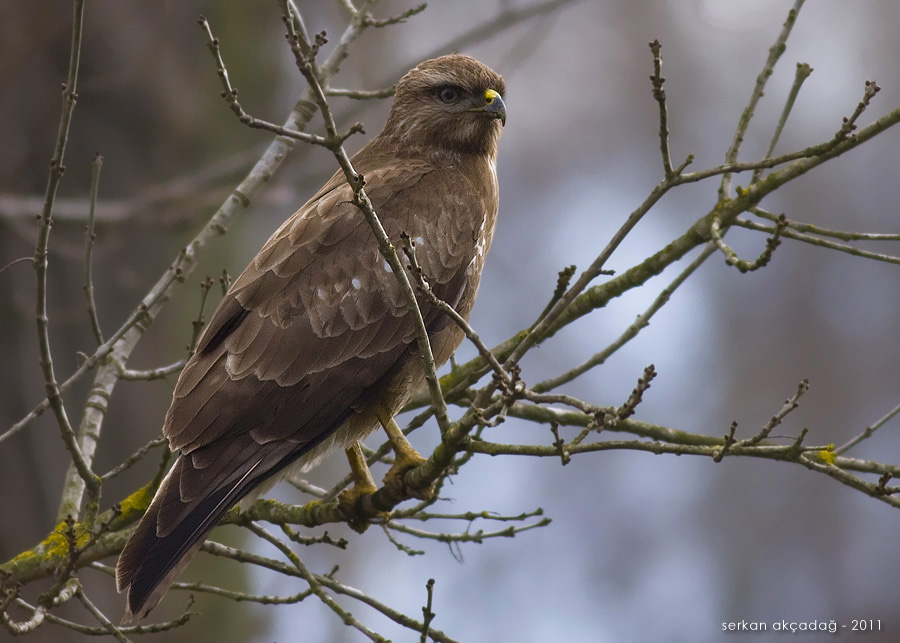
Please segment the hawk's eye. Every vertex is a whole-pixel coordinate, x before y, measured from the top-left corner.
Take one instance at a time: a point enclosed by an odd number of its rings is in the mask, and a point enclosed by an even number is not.
[[[438,97],[440,101],[446,104],[452,104],[457,102],[462,97],[462,91],[460,88],[452,86],[446,86],[438,89]]]

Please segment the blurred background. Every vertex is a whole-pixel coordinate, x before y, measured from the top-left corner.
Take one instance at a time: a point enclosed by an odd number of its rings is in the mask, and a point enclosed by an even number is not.
[[[839,621],[880,618],[882,629],[866,641],[896,641],[899,511],[799,466],[731,457],[716,465],[709,459],[608,451],[576,458],[564,469],[557,459],[476,458],[444,489],[447,511],[486,510],[512,515],[542,507],[554,523],[516,537],[463,546],[460,561],[441,543],[406,542],[428,555],[409,558],[373,527],[340,553],[320,546],[300,552],[311,569],[323,574],[340,563],[339,578],[409,615],[420,617],[427,578],[436,578],[433,626],[459,641],[719,641],[724,621]],[[506,77],[508,116],[499,159],[501,218],[472,321],[489,346],[529,325],[552,293],[558,270],[571,263],[585,268],[662,175],[656,104],[651,97],[649,40],[661,40],[674,161],[695,154],[695,170],[721,163],[749,93],[792,3],[787,0],[581,0],[463,47]],[[79,93],[51,243],[50,320],[56,370],[62,379],[95,347],[82,301],[83,230],[92,154],[104,155],[94,274],[100,320],[109,335],[251,166],[271,136],[242,126],[227,108],[197,17],[208,16],[245,110],[280,124],[304,88],[285,43],[277,2],[92,0],[87,7]],[[768,268],[743,276],[715,256],[681,288],[648,329],[601,367],[563,389],[595,404],[622,404],[648,363],[660,371],[636,418],[694,432],[722,436],[736,419],[739,438],[755,434],[806,376],[812,388],[777,433],[794,436],[808,426],[812,443],[844,443],[899,402],[899,268],[785,240]],[[884,87],[860,123],[865,124],[900,104],[898,2],[818,0],[805,6],[746,137],[740,160],[762,156],[800,61],[813,66],[776,152],[786,152],[829,139],[860,99],[866,78]],[[0,2],[0,265],[33,254],[38,213],[57,129],[71,33],[71,2]],[[157,367],[184,357],[199,303],[199,282],[208,275],[238,274],[264,241],[336,168],[328,151],[300,146],[227,235],[214,245],[145,337],[128,366]],[[761,204],[771,211],[829,228],[896,233],[900,129],[891,131],[794,182]],[[0,447],[0,561],[42,540],[53,526],[67,455],[49,414]],[[404,25],[369,30],[354,46],[333,86],[374,90],[391,85],[406,70],[459,35],[527,2],[461,0],[436,3]],[[200,596],[192,623],[158,641],[355,641],[365,640],[313,599],[290,607],[260,607]],[[0,272],[0,432],[25,415],[44,396],[34,328],[34,272],[24,261]],[[680,270],[676,267],[572,325],[529,355],[522,376],[529,384],[572,367],[616,338]],[[95,466],[102,473],[159,433],[175,381],[118,384]],[[714,180],[676,189],[648,215],[606,266],[620,272],[662,247],[713,206],[719,181]],[[184,577],[265,594],[298,592],[297,583],[201,556]],[[308,28],[337,38],[347,21],[339,2],[299,1]],[[344,126],[361,119],[371,137],[383,124],[390,103],[333,99]],[[897,418],[849,454],[889,463],[900,459]],[[87,569],[81,574],[98,605],[116,622],[125,604],[107,577]],[[148,481],[158,462],[155,454],[104,489],[104,508]],[[552,442],[548,429],[510,420],[486,436],[500,442]],[[367,608],[348,604],[362,621],[394,641],[416,638]],[[765,244],[763,235],[735,229],[727,238],[745,258],[755,258]],[[310,477],[326,486],[345,474],[344,459],[332,457]],[[78,641],[84,637],[45,623],[32,641]],[[160,620],[179,614],[187,597],[174,591],[153,615]],[[89,378],[67,396],[70,415],[77,420]],[[377,15],[396,15],[416,3],[384,0]],[[431,424],[412,440],[423,452],[437,441]],[[214,538],[240,544],[241,532],[224,527]],[[305,502],[290,486],[276,489],[278,499]],[[89,623],[91,616],[71,605],[65,615]],[[868,248],[899,255],[896,242]],[[367,138],[355,136],[347,145],[355,151]],[[754,641],[781,639],[771,632]],[[475,354],[464,346],[460,362]]]

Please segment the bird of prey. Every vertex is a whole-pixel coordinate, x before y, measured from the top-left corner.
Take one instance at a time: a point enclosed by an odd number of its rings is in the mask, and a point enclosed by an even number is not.
[[[308,470],[331,448],[339,446],[361,461],[358,442],[380,425],[384,426],[398,456],[390,474],[398,475],[423,460],[404,439],[393,418],[424,382],[424,370],[407,301],[363,214],[353,203],[352,189],[339,171],[273,234],[223,298],[177,382],[163,431],[178,456],[116,564],[118,590],[127,592],[126,621],[143,618],[156,605],[226,511],[242,499],[267,487],[288,470]],[[392,243],[398,246],[403,232],[415,243],[417,260],[435,295],[468,319],[499,210],[496,158],[505,113],[503,78],[471,57],[455,54],[423,62],[400,79],[385,128],[352,158],[353,168],[364,176],[368,195]],[[418,301],[437,365],[443,364],[465,337],[460,327],[423,296]]]

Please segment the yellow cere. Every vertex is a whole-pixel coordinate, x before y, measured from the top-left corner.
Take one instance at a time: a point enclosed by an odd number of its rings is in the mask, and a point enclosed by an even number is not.
[[[492,89],[487,89],[485,93],[485,97],[487,104],[491,105],[494,99],[501,97],[499,93]]]

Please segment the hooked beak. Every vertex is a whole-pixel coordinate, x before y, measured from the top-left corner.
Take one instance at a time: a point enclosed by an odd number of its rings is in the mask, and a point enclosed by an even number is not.
[[[474,111],[480,111],[486,113],[489,117],[499,119],[504,126],[506,121],[506,110],[505,105],[500,94],[492,89],[487,89],[484,95],[484,105],[474,108]]]

